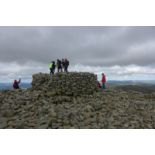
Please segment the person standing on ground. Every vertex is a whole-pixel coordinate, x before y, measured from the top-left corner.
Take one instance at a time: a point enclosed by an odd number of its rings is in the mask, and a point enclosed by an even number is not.
[[[106,77],[104,73],[102,73],[102,88],[103,90],[106,89]]]
[[[20,88],[19,85],[21,81],[21,79],[18,80],[20,81],[14,80],[13,87],[15,89],[19,89]]]
[[[61,71],[62,73],[62,65],[61,60],[57,59],[57,68],[58,72]]]
[[[68,72],[69,62],[66,58],[65,61],[65,72]]]

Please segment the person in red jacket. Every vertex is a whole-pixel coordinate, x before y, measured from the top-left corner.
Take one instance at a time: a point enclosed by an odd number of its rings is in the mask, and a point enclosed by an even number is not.
[[[102,87],[99,81],[96,83],[98,84],[98,88],[100,88],[101,90]]]
[[[102,73],[102,89],[106,89],[106,77],[104,73]]]
[[[13,87],[15,89],[19,89],[19,84],[21,81],[21,79],[18,80],[20,81],[14,80]]]

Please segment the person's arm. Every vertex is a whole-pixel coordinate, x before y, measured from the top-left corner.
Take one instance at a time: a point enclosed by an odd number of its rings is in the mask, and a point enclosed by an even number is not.
[[[18,84],[21,82],[21,79],[19,79]]]

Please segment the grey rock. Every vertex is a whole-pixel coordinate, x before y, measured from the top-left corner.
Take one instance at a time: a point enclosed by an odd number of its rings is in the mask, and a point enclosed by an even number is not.
[[[0,92],[0,128],[25,128],[56,129],[71,128],[82,129],[89,129],[114,128],[155,128],[155,93],[149,94],[144,94],[140,92],[132,91],[125,91],[112,89],[103,92],[98,89],[97,84],[97,79],[96,75],[89,73],[82,73],[72,72],[67,74],[65,73],[56,73],[51,80],[49,74],[45,74],[41,73],[33,75],[32,88],[24,90],[15,90]]]

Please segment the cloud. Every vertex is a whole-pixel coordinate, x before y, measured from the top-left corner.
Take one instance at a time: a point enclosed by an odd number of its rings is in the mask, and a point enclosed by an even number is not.
[[[93,66],[77,64],[76,65],[72,65],[70,66],[69,71],[84,72],[89,72],[94,73],[98,75],[98,79],[101,80],[101,74],[104,72],[106,75],[108,80],[154,80],[155,78],[155,68],[145,66],[145,67],[133,65],[124,66],[120,66],[118,65],[109,67]],[[22,81],[27,82],[31,82],[32,80],[32,75],[36,73],[42,72],[45,73],[49,73],[48,64],[36,63],[33,62],[22,65],[18,64],[14,62],[13,64],[12,62],[12,66],[10,69],[10,63],[0,63],[0,68],[4,68],[0,70],[1,79],[0,82],[11,82],[15,79],[22,78]]]
[[[109,77],[124,77],[133,78],[139,75],[144,75],[148,74],[151,78],[155,74],[154,70],[155,64],[155,27],[88,27],[59,27],[0,27],[0,58],[1,72],[0,70],[1,79],[6,76],[10,79],[22,74],[23,77],[30,77],[34,73],[41,71],[49,72],[47,67],[50,60],[55,60],[58,58],[68,58],[71,64],[70,69],[80,71],[92,71],[98,73],[105,71]]]

